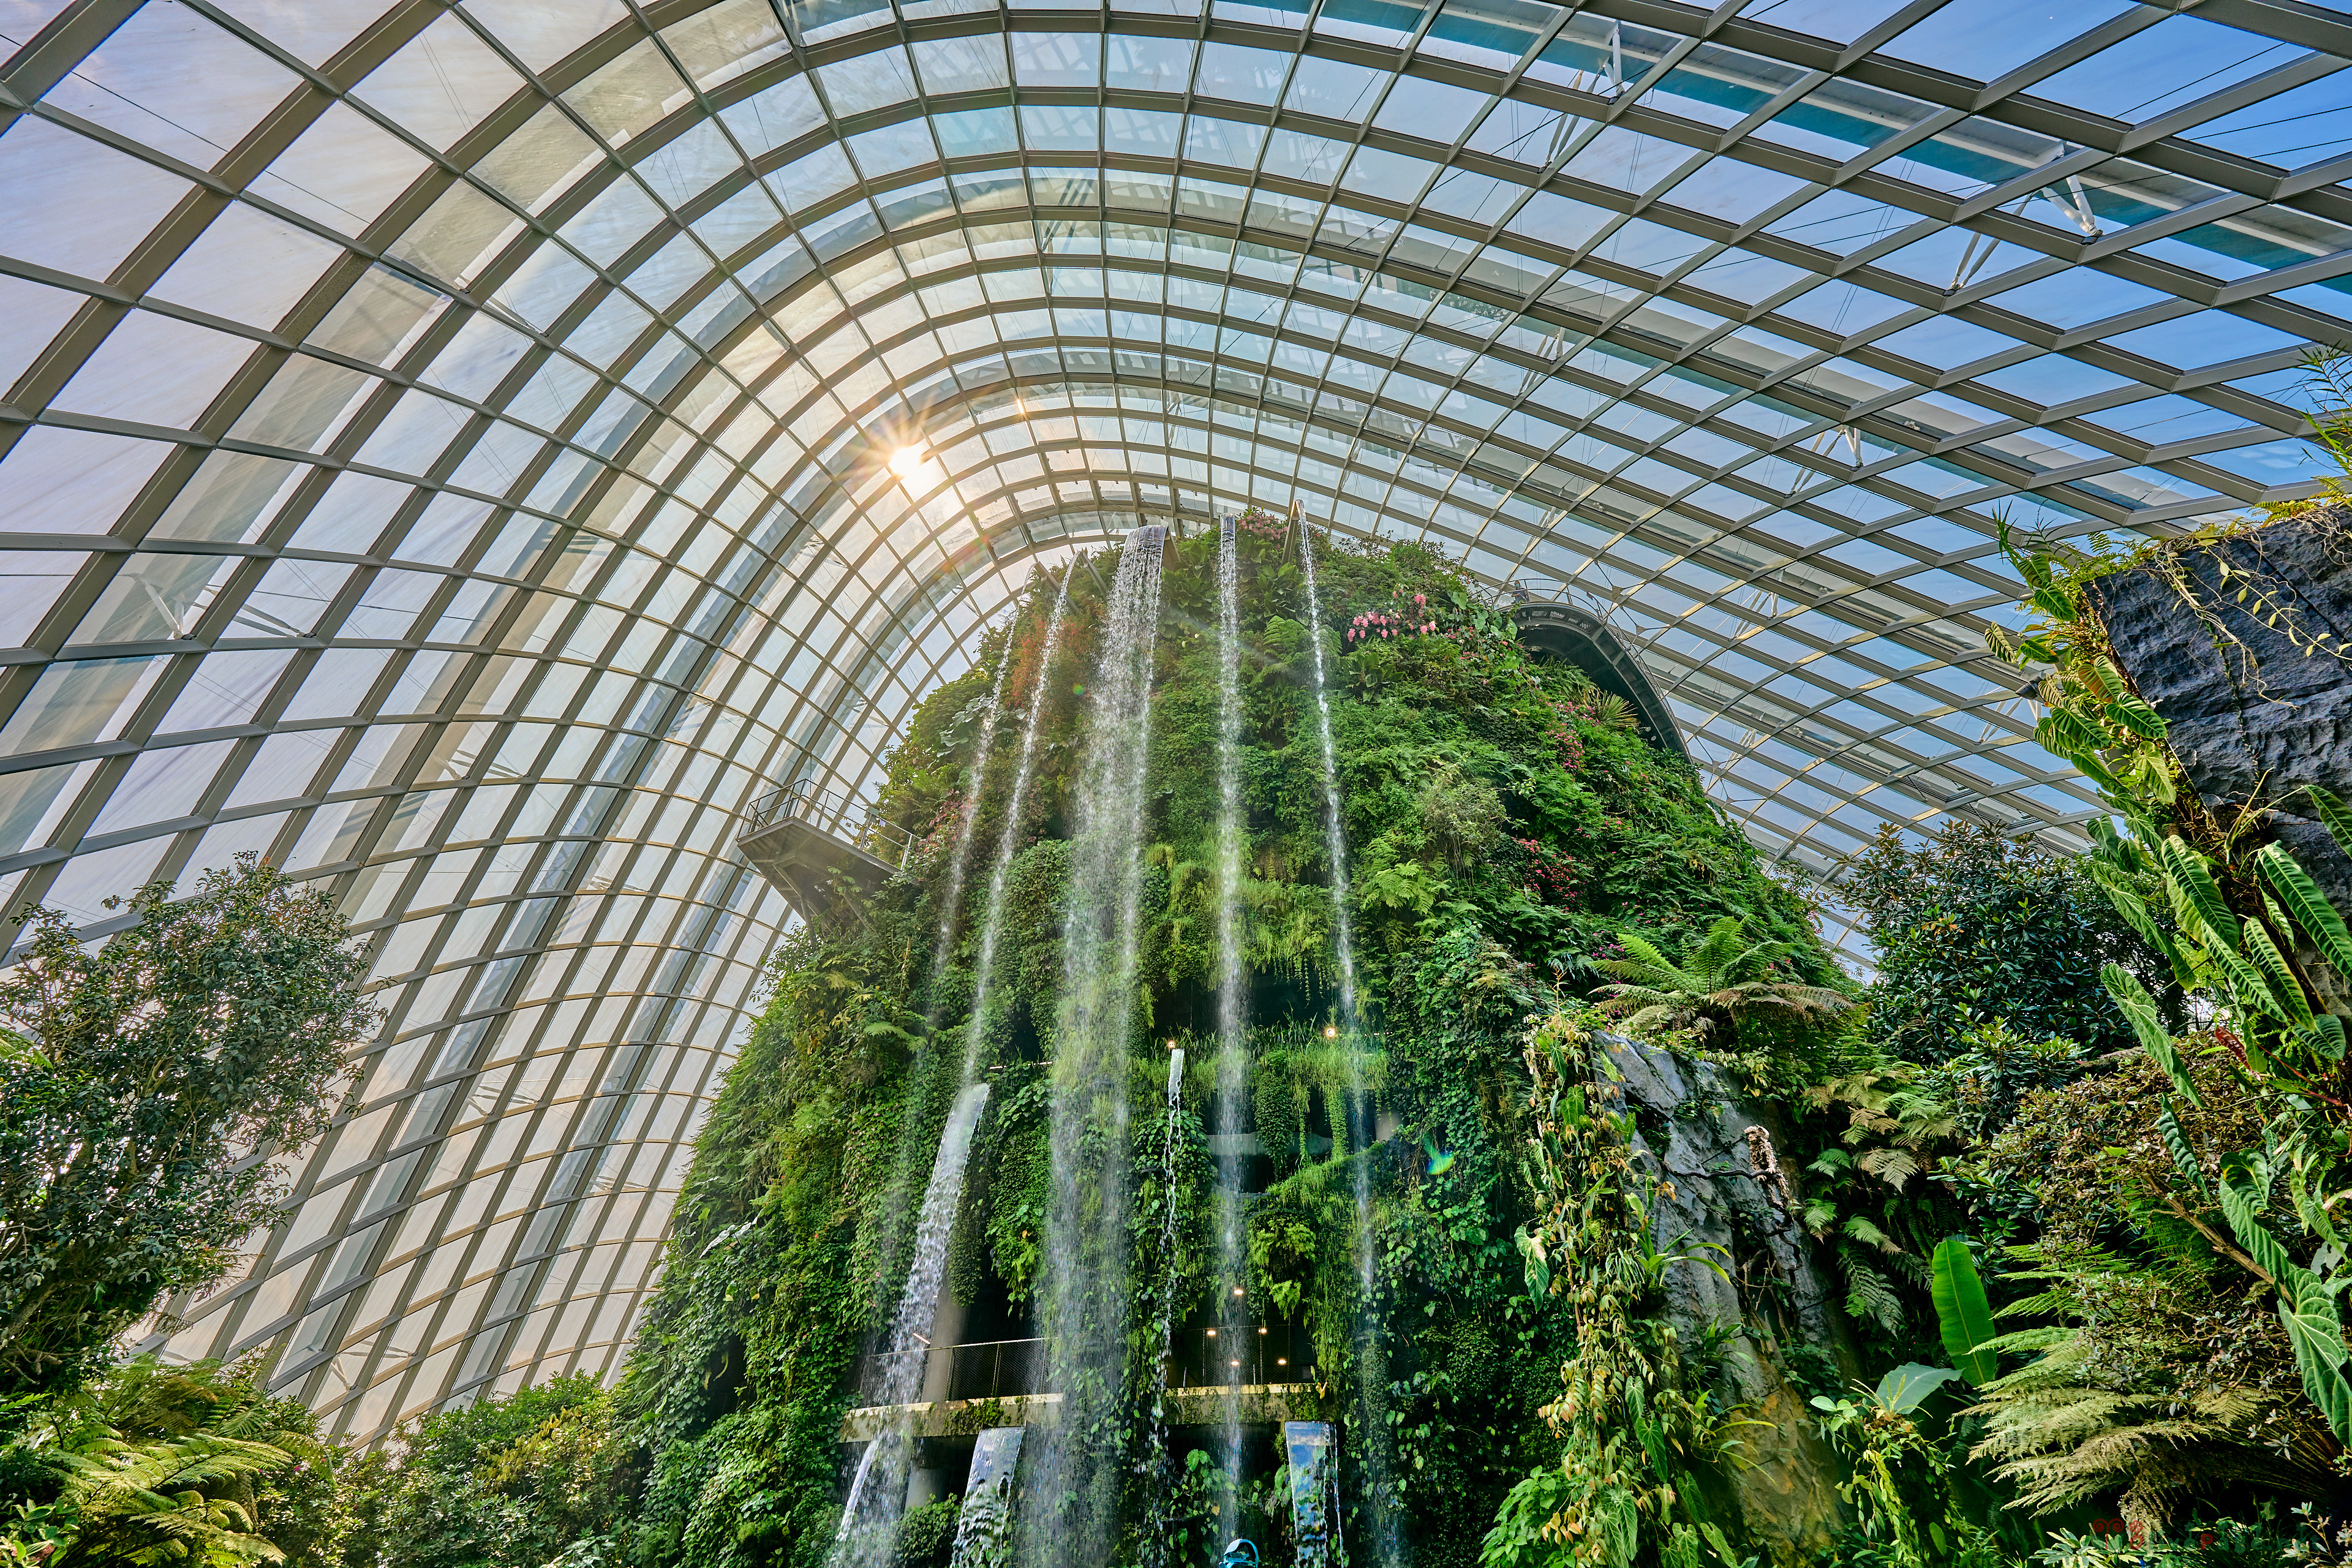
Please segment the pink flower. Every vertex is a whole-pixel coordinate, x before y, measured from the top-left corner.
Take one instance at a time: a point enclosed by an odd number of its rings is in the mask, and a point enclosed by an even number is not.
[[[1413,597],[1416,605],[1425,606],[1427,602],[1424,595],[1417,594]]]

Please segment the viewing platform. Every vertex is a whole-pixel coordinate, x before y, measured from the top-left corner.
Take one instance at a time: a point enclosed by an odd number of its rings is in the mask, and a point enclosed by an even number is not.
[[[903,829],[870,816],[853,827],[850,817],[857,803],[842,793],[805,780],[758,796],[748,809],[737,842],[747,860],[806,916],[833,911],[844,901],[855,911],[889,879],[903,868],[911,849],[911,838]]]
[[[1687,758],[1687,749],[1669,708],[1654,689],[1640,663],[1606,624],[1590,612],[1565,603],[1526,599],[1512,607],[1519,639],[1524,646],[1576,666],[1601,689],[1622,697],[1633,707],[1638,731],[1650,745]]]

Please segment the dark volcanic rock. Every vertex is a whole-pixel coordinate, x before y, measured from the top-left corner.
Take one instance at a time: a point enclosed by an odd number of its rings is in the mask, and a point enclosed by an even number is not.
[[[1706,1250],[1721,1267],[1686,1261],[1669,1268],[1665,1281],[1668,1314],[1684,1345],[1696,1344],[1708,1325],[1742,1325],[1747,1331],[1726,1346],[1726,1392],[1760,1428],[1744,1432],[1744,1464],[1732,1468],[1728,1488],[1748,1529],[1783,1562],[1812,1562],[1828,1550],[1844,1518],[1836,1492],[1840,1465],[1813,1426],[1812,1413],[1781,1365],[1784,1344],[1811,1345],[1848,1364],[1825,1280],[1801,1224],[1792,1173],[1759,1175],[1759,1159],[1776,1164],[1775,1146],[1786,1146],[1775,1118],[1737,1096],[1712,1063],[1676,1057],[1643,1042],[1605,1035],[1601,1039],[1622,1082],[1600,1086],[1602,1102],[1620,1095],[1635,1116],[1637,1156],[1665,1181],[1652,1215],[1654,1242],[1661,1250]]]
[[[2334,652],[2352,641],[2352,516],[2337,505],[2196,548],[2094,582],[2090,592],[2123,670],[2169,726],[2168,740],[2191,785],[2209,806],[2271,806],[2277,836],[2341,908],[2352,910],[2352,867],[2317,822],[2303,787],[2313,784],[2352,797],[2352,666]]]

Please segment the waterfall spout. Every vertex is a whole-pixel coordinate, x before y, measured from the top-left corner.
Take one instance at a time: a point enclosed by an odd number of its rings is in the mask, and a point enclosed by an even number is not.
[[[908,1277],[890,1325],[878,1402],[886,1407],[908,1406],[920,1391],[944,1274],[946,1258],[976,1126],[991,1090],[985,1082],[968,1085],[961,1091],[948,1119],[923,1200]],[[835,1568],[879,1568],[892,1560],[904,1503],[914,1439],[903,1416],[877,1435],[863,1456],[845,1510],[832,1560]]]
[[[1024,1428],[1013,1426],[985,1429],[977,1437],[955,1535],[950,1568],[996,1568],[1008,1560],[1013,1482],[1023,1445]]]
[[[1359,1003],[1347,863],[1323,646],[1324,631],[1312,532],[1301,523],[1299,536],[1316,675],[1316,706],[1321,755],[1330,887],[1335,907],[1334,934],[1340,984],[1339,1026],[1348,1076],[1347,1139],[1356,1218],[1355,1261],[1359,1288],[1355,1343],[1359,1403],[1358,1446],[1366,1475],[1375,1563],[1385,1568],[1402,1561],[1402,1542],[1392,1508],[1384,1404],[1386,1368],[1376,1309],[1378,1261],[1370,1160],[1377,1122],[1364,1080],[1362,1021]]]
[[[1228,1344],[1239,1342],[1246,1320],[1244,1295],[1246,1252],[1242,1216],[1243,1136],[1248,1130],[1244,986],[1240,900],[1244,829],[1239,754],[1242,715],[1239,679],[1239,578],[1235,520],[1228,515],[1220,525],[1219,553],[1217,922],[1219,965],[1217,994],[1216,1142],[1216,1296],[1222,1333]],[[1228,1539],[1239,1534],[1243,1452],[1238,1368],[1227,1368],[1219,1415],[1224,1483],[1218,1534]]]
[[[1067,892],[1062,1005],[1055,1028],[1050,1145],[1053,1201],[1048,1219],[1043,1289],[1047,1363],[1064,1404],[1049,1482],[1039,1489],[1039,1502],[1052,1511],[1044,1568],[1097,1568],[1109,1559],[1126,1469],[1124,1399],[1129,1357],[1129,1069],[1143,875],[1142,833],[1164,527],[1140,527],[1129,533],[1107,606],[1087,716],[1086,757],[1078,784]]]

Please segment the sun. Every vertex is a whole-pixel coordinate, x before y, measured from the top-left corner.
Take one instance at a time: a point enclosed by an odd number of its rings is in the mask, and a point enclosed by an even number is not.
[[[919,475],[926,462],[926,455],[919,447],[908,446],[898,448],[890,458],[887,466],[903,479],[912,480]]]

